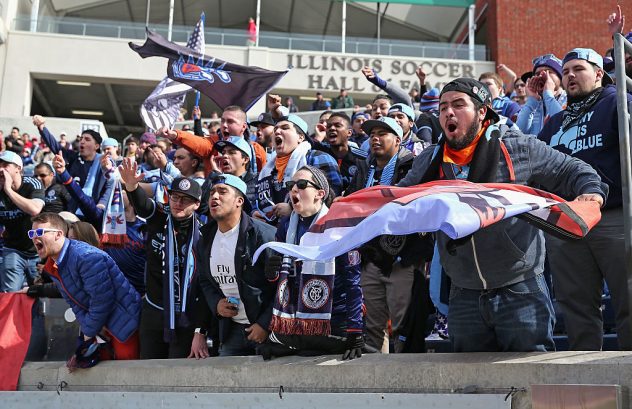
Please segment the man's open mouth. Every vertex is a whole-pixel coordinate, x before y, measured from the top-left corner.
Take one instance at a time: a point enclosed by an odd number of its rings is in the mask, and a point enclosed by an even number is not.
[[[275,143],[277,146],[282,144],[283,143],[283,139],[282,138],[277,136],[276,138],[275,136]]]

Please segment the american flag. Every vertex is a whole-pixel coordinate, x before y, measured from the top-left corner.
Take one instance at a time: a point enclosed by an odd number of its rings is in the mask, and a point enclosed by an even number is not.
[[[172,80],[166,76],[158,85],[141,106],[140,111],[141,116],[146,126],[151,130],[155,131],[164,126],[172,128],[177,120],[182,106],[184,103],[186,94],[193,89],[186,84]],[[188,40],[186,47],[201,55],[204,55],[205,43],[204,29],[205,15],[206,14],[202,13],[199,20],[195,26],[193,31]]]

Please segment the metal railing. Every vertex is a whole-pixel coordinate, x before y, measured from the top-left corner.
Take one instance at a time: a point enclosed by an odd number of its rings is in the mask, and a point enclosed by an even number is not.
[[[469,49],[467,45],[401,40],[381,39],[379,44],[374,38],[346,37],[346,53],[367,55],[406,56],[428,58],[469,59]],[[36,32],[84,36],[90,36],[129,39],[145,39],[145,27],[143,23],[82,19],[67,17],[62,18],[52,17],[40,17],[37,22]],[[323,36],[293,33],[268,32],[261,31],[259,41],[259,46],[280,49],[326,52],[342,52],[341,36]],[[250,35],[244,30],[205,28],[205,44],[232,46],[246,46]],[[172,30],[172,41],[186,43],[193,27],[174,26]],[[30,16],[19,16],[14,19],[12,29],[20,31],[30,31],[31,20]],[[487,47],[478,44],[475,48],[475,59],[484,61],[488,59]],[[168,26],[152,24],[150,28],[167,37]]]
[[[632,173],[630,136],[632,132],[632,124],[630,120],[630,111],[632,111],[632,103],[628,103],[628,92],[632,90],[632,79],[626,75],[625,66],[625,56],[626,52],[632,55],[632,44],[628,41],[620,34],[615,34],[614,39],[614,52],[617,100],[620,158],[622,178],[623,218],[625,249],[625,265],[621,268],[625,268],[627,273],[629,305],[630,311],[632,311],[632,201]]]

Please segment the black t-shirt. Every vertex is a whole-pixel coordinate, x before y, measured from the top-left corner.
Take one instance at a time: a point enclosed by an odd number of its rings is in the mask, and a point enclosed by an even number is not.
[[[32,241],[28,238],[27,233],[32,227],[31,216],[19,209],[7,196],[3,189],[0,193],[0,224],[5,225],[4,240],[4,247],[17,250],[32,256],[36,256],[36,251]],[[45,199],[43,186],[39,180],[29,177],[24,177],[21,185],[17,192],[20,196],[29,199],[37,199],[43,201]]]
[[[62,184],[54,183],[46,189],[45,197],[44,198],[45,204],[42,212],[50,212],[57,213],[68,210],[68,203],[70,203],[72,199],[69,194],[66,188]]]

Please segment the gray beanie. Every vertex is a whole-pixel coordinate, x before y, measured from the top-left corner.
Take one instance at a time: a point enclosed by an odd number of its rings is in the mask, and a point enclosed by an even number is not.
[[[298,170],[306,170],[310,172],[313,176],[315,182],[325,193],[323,200],[327,204],[331,190],[327,179],[323,171],[316,167],[308,165],[304,165]]]

